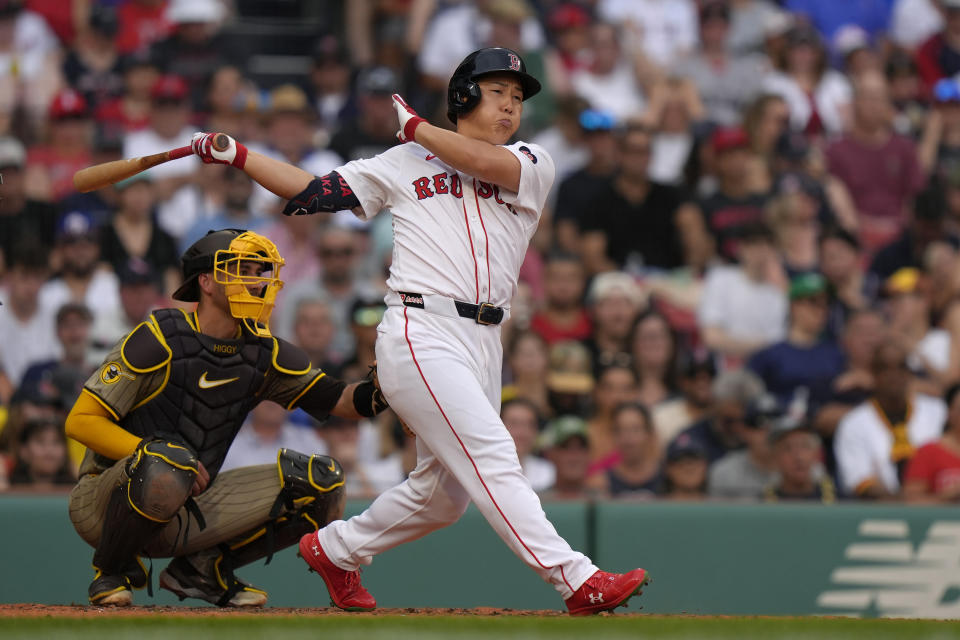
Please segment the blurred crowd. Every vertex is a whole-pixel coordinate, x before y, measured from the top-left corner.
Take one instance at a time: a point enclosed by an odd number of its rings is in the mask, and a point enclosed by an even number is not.
[[[520,53],[545,90],[525,105],[519,138],[542,145],[555,159],[558,177],[521,271],[520,289],[504,332],[503,416],[531,484],[546,497],[700,500],[900,500],[930,503],[960,501],[960,49],[960,0],[287,0],[0,0],[0,253],[0,487],[50,487],[72,483],[82,447],[63,436],[63,418],[109,348],[158,307],[173,306],[181,251],[211,228],[251,228],[274,240],[286,261],[271,330],[303,347],[323,369],[349,380],[364,376],[372,359],[392,245],[389,214],[364,223],[349,213],[284,218],[282,202],[230,167],[181,158],[94,193],[76,193],[73,172],[97,162],[141,156],[188,144],[193,131],[224,131],[259,151],[321,175],[352,159],[371,157],[397,143],[391,94],[397,92],[432,122],[445,125],[447,79],[461,58],[481,46],[506,46]],[[277,447],[326,452],[344,463],[350,495],[369,498],[404,478],[416,458],[411,440],[391,412],[359,423],[332,418],[324,424],[265,402],[249,416],[224,467],[273,462]]]

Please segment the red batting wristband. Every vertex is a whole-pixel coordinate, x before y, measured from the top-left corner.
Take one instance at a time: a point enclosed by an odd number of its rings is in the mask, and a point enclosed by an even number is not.
[[[405,123],[403,133],[407,141],[415,141],[415,130],[421,123],[426,122],[424,118],[418,116],[414,116]]]
[[[231,165],[242,170],[244,168],[248,153],[248,149],[242,144],[235,141],[236,151],[235,157]]]

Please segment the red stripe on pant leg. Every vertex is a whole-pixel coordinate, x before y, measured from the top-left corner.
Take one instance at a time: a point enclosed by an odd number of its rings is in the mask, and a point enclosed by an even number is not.
[[[483,479],[478,467],[461,439],[453,427],[425,378],[414,353],[413,347],[408,335],[408,323],[407,308],[404,306],[405,328],[405,337],[413,360],[420,376],[439,411],[473,467],[477,476],[495,507],[516,538],[524,548],[541,568],[549,570],[559,566],[562,579],[571,592],[575,592],[567,580],[562,565],[557,565],[549,567],[543,564],[521,538],[501,509]]]

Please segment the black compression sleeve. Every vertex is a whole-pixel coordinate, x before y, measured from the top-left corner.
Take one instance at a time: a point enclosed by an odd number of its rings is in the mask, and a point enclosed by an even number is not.
[[[348,210],[361,205],[353,190],[338,172],[333,171],[328,174],[313,179],[306,189],[289,201],[283,211],[283,215],[305,215],[320,212],[334,212],[342,210]]]

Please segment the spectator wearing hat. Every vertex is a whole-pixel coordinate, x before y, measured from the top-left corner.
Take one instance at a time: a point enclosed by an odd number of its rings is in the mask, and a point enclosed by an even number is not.
[[[59,41],[44,19],[35,12],[25,9],[23,0],[3,0],[0,4],[0,29],[5,34],[0,40],[0,134],[10,132],[11,120],[17,108],[22,108],[28,116],[28,126],[32,129],[39,129],[45,118],[50,102],[63,83],[60,71]]]
[[[179,281],[178,267],[179,256],[174,238],[161,228],[154,217],[158,186],[154,182],[151,170],[142,172],[116,184],[115,188],[118,192],[118,209],[114,211],[110,221],[101,231],[101,258],[117,272],[132,258],[144,260],[160,273],[166,291],[174,291]]]
[[[75,172],[91,164],[90,151],[93,133],[91,114],[83,95],[72,89],[64,89],[55,95],[49,109],[48,126],[46,134],[46,142],[32,146],[27,155],[25,188],[34,199],[49,201],[58,201],[74,191],[73,176]]]
[[[552,463],[556,470],[555,482],[551,487],[541,492],[541,497],[550,500],[563,500],[601,497],[599,491],[590,487],[587,482],[590,459],[590,438],[586,422],[580,417],[573,415],[563,415],[548,422],[540,438],[540,449],[546,459]]]
[[[531,142],[540,146],[554,159],[556,166],[555,185],[588,164],[589,154],[584,138],[584,133],[579,121],[580,114],[589,108],[589,104],[583,98],[573,95],[557,97],[555,118],[534,136]],[[551,189],[548,199],[548,205],[552,210],[556,205],[557,189]]]
[[[955,76],[960,70],[960,0],[938,0],[940,12],[943,18],[943,24],[940,30],[932,35],[915,50],[915,60],[925,89],[928,94],[933,91],[936,82],[941,79]]]
[[[63,73],[67,83],[83,96],[92,109],[105,102],[120,96],[123,89],[123,64],[117,50],[116,39],[118,24],[115,8],[99,5],[94,5],[90,7],[86,28],[79,31],[66,54],[63,64]]]
[[[4,336],[0,350],[0,368],[15,387],[19,385],[24,373],[32,364],[58,358],[61,354],[56,339],[53,313],[39,304],[39,292],[49,272],[46,251],[40,245],[23,242],[17,246],[7,258],[7,269],[0,294],[0,301],[3,305],[0,315],[0,335]]]
[[[662,484],[658,493],[663,499],[678,501],[700,501],[706,499],[707,476],[709,465],[708,452],[700,442],[686,434],[682,433],[667,447],[665,458]]]
[[[743,110],[760,93],[764,77],[769,70],[770,62],[760,53],[737,53],[729,47],[731,9],[727,2],[720,0],[708,0],[701,4],[699,12],[699,49],[673,66],[673,73],[682,77],[690,78],[697,88],[705,109],[706,120],[715,125],[727,127],[740,125]]]
[[[894,0],[890,21],[889,35],[894,44],[904,51],[913,52],[929,38],[941,31],[944,24],[943,13],[937,0]]]
[[[367,375],[376,361],[375,346],[377,335],[377,328],[381,321],[386,310],[382,297],[369,298],[359,297],[350,305],[349,316],[350,328],[353,335],[353,354],[342,364],[342,373],[350,379],[362,379]]]
[[[882,71],[881,60],[872,43],[870,34],[859,24],[851,23],[842,26],[836,30],[831,40],[831,45],[838,68],[842,69],[850,78],[856,78],[868,71]]]
[[[158,76],[150,90],[152,101],[149,118],[149,127],[129,133],[124,140],[123,157],[130,158],[158,153],[180,146],[192,136],[193,128],[190,124],[191,110],[188,85],[180,76],[167,74]],[[192,225],[199,215],[199,198],[193,182],[201,164],[197,158],[192,156],[158,165],[150,169],[150,175],[155,184],[157,219],[162,229],[175,238],[181,236]]]
[[[329,149],[346,161],[372,157],[397,144],[395,120],[396,116],[392,104],[392,95],[401,91],[400,81],[393,69],[385,66],[376,66],[361,71],[357,78],[356,86],[357,114],[353,120],[345,124],[331,139]]]
[[[717,373],[714,355],[699,349],[680,355],[677,368],[679,395],[657,405],[652,408],[652,417],[658,440],[662,443],[667,443],[673,440],[677,434],[693,424],[704,418],[712,403],[712,385]]]
[[[712,154],[717,182],[717,189],[712,194],[698,198],[692,209],[700,215],[690,215],[691,225],[697,228],[697,236],[708,234],[714,241],[717,254],[726,261],[735,261],[737,254],[737,236],[745,226],[756,224],[764,221],[764,209],[770,197],[766,194],[754,191],[750,173],[751,153],[749,139],[744,129],[739,127],[719,128],[713,131],[709,139],[709,149]]]
[[[661,451],[650,414],[645,405],[637,403],[626,403],[618,406],[613,412],[611,430],[616,454],[598,468],[594,466],[590,484],[614,498],[625,499],[651,499],[662,483],[661,468]]]
[[[837,135],[844,130],[849,120],[849,107],[852,94],[850,84],[842,74],[829,68],[826,51],[820,35],[811,27],[797,24],[787,32],[785,49],[773,61],[776,71],[764,79],[764,90],[780,95],[785,99],[790,109],[792,129],[813,137]]]
[[[553,217],[555,244],[562,250],[577,254],[580,250],[580,230],[588,218],[588,212],[595,211],[595,204],[600,195],[608,189],[618,165],[618,143],[614,133],[616,121],[612,113],[585,108],[578,114],[578,122],[588,157],[585,165],[568,176],[556,181],[556,203]]]
[[[163,39],[170,34],[174,27],[168,19],[167,3],[154,0],[132,0],[120,4],[117,8],[118,27],[117,46],[120,53],[126,56],[147,50],[154,43]]]
[[[908,503],[949,503],[956,504],[960,499],[960,392],[960,385],[955,384],[948,389],[944,397],[948,410],[942,437],[920,447],[915,455],[910,461],[905,472],[902,496]]]
[[[36,200],[29,196],[26,190],[25,179],[26,151],[22,143],[16,138],[9,136],[0,136],[0,173],[3,181],[0,202],[0,246],[5,262],[9,260],[16,247],[26,242],[38,242],[43,246],[48,247],[53,245],[58,214],[56,208],[49,203]]]
[[[765,32],[768,24],[783,12],[772,3],[761,0],[730,0],[730,33],[728,39],[728,46],[736,53],[755,53],[763,50]]]
[[[774,423],[769,435],[773,463],[776,471],[775,480],[765,488],[763,496],[766,502],[788,501],[809,501],[832,505],[836,500],[836,489],[829,475],[824,473],[819,462],[822,452],[821,443],[815,431],[805,422],[778,421]]]
[[[743,420],[733,423],[733,434],[743,443],[745,448],[727,453],[711,465],[708,474],[708,495],[712,498],[736,500],[757,500],[763,495],[764,489],[777,479],[769,438],[773,423],[782,415],[780,406],[775,397],[768,393],[760,396],[748,405]]]
[[[855,235],[838,226],[830,225],[821,232],[819,240],[819,264],[821,272],[826,281],[829,304],[826,335],[838,341],[843,334],[848,318],[855,312],[870,307],[875,300],[880,287],[876,275],[865,271],[860,244]]]
[[[706,417],[683,430],[671,441],[672,443],[694,441],[704,452],[705,456],[711,464],[731,451],[742,449],[743,443],[738,437],[736,429],[744,420],[748,409],[754,401],[765,393],[763,382],[754,374],[745,368],[721,373],[714,381],[712,387],[712,407]]]
[[[682,235],[689,223],[676,214],[683,201],[682,195],[677,188],[651,182],[648,175],[652,146],[652,133],[648,128],[630,124],[619,137],[620,155],[620,169],[605,192],[601,193],[591,208],[592,214],[581,221],[581,249],[585,266],[590,274],[613,270],[624,270],[637,275],[647,269],[669,270],[685,264],[684,248],[689,244]]]
[[[857,212],[860,239],[866,251],[871,254],[898,235],[906,226],[908,219],[908,209],[914,197],[922,188],[925,178],[913,142],[894,133],[892,127],[892,110],[887,82],[879,72],[869,72],[856,79],[852,115],[852,126],[848,132],[830,144],[826,151],[828,171],[845,184],[853,199]]]
[[[617,454],[613,429],[613,418],[616,408],[622,404],[637,401],[637,380],[635,372],[630,367],[611,365],[601,370],[596,377],[596,384],[593,389],[591,408],[587,422],[590,438],[590,451],[591,471],[609,466]]]
[[[558,252],[550,255],[545,264],[543,281],[544,301],[530,319],[530,328],[542,336],[548,345],[567,340],[584,340],[590,337],[592,330],[590,316],[583,303],[586,279],[584,266],[577,255]]]
[[[556,469],[553,463],[534,453],[540,428],[541,418],[536,406],[525,398],[519,397],[503,403],[500,413],[504,424],[514,441],[523,473],[535,491],[540,492],[550,489],[556,483]]]
[[[642,64],[635,64],[624,50],[619,27],[609,22],[597,22],[590,29],[589,66],[571,73],[570,81],[574,92],[597,109],[608,112],[618,121],[624,122],[641,116],[646,107],[645,82],[651,81],[656,74],[646,74]]]
[[[794,410],[803,414],[818,407],[830,397],[830,383],[844,370],[843,354],[833,341],[822,339],[827,320],[828,302],[825,279],[819,273],[806,273],[794,277],[790,283],[788,328],[785,338],[753,354],[746,365],[763,380],[768,392],[772,393],[782,407],[791,407],[798,402]]]
[[[604,368],[615,364],[628,367],[632,366],[630,342],[631,334],[637,318],[647,303],[642,291],[634,278],[626,273],[612,271],[597,275],[591,282],[587,296],[587,306],[591,316],[593,331],[591,338],[583,342],[590,354],[594,375]]]
[[[697,312],[698,325],[705,345],[725,358],[729,366],[748,357],[753,353],[782,339],[785,334],[788,307],[781,264],[774,250],[772,234],[764,225],[748,225],[740,232],[737,250],[739,265],[714,265],[707,273]]]
[[[318,126],[329,137],[357,115],[356,97],[352,91],[351,82],[351,66],[348,52],[337,36],[330,34],[318,38],[313,54],[308,91],[313,110],[318,114]]]
[[[844,494],[864,499],[889,499],[899,495],[904,469],[918,448],[939,438],[947,416],[946,404],[939,398],[913,392],[910,387],[911,374],[908,364],[908,352],[895,342],[885,342],[877,347],[873,355],[872,366],[874,389],[872,397],[848,413],[839,423],[834,440],[840,485]]]
[[[960,82],[954,78],[945,78],[937,81],[933,89],[933,108],[928,112],[919,146],[920,165],[923,170],[942,179],[950,180],[960,169]]]
[[[592,15],[582,6],[574,2],[561,2],[553,7],[548,13],[546,22],[552,41],[564,70],[569,74],[584,68],[588,65],[588,51],[590,43],[590,27],[593,22]]]
[[[92,362],[102,362],[112,347],[128,334],[141,322],[147,319],[151,311],[159,306],[163,295],[162,277],[144,258],[130,257],[116,268],[116,275],[119,287],[120,308],[111,314],[94,314],[95,321],[91,331],[92,339],[90,358]]]
[[[91,215],[83,211],[70,211],[59,218],[55,243],[56,261],[59,265],[57,276],[43,284],[39,296],[41,306],[53,312],[70,302],[82,304],[96,316],[117,314],[120,307],[118,282],[114,272],[101,263],[100,240],[100,228]]]

